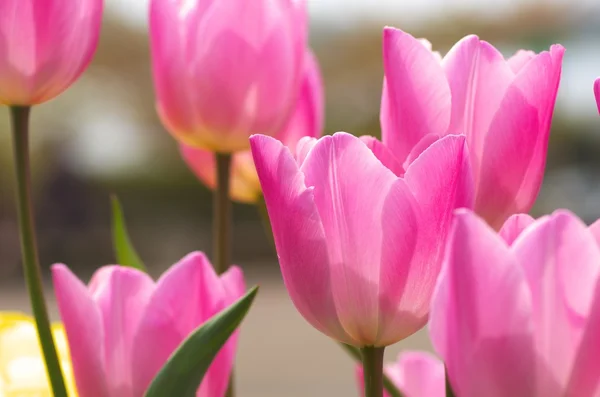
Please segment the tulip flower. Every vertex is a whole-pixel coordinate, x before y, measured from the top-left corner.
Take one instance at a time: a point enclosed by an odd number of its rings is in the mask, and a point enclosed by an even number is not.
[[[404,397],[446,397],[445,382],[445,373],[444,364],[434,356],[428,353],[415,351],[404,351],[398,355],[397,361],[391,364],[385,364],[385,372],[388,377],[402,393]],[[357,366],[356,372],[359,390],[363,390],[364,386],[363,373],[362,366]],[[384,397],[389,397],[388,393],[384,393]]]
[[[316,58],[309,52],[305,59],[305,70],[304,79],[294,112],[284,127],[275,136],[293,151],[301,138],[306,136],[311,137],[317,137],[322,135],[324,114],[323,86],[320,71]],[[232,199],[240,202],[255,203],[262,194],[258,178],[250,150],[236,153],[233,156],[230,194]],[[181,144],[180,149],[183,157],[190,168],[201,181],[213,190],[216,184],[216,168],[214,154],[209,151]]]
[[[43,397],[51,397],[52,395],[33,318],[20,313],[2,312],[0,316],[0,370],[2,374],[0,382],[0,395],[6,397],[36,396]],[[56,344],[63,372],[66,378],[69,396],[73,397],[77,396],[73,378],[67,342],[62,324],[58,323],[52,325],[52,331]]]
[[[564,48],[558,44],[537,55],[530,51],[520,51],[507,60],[490,44],[472,35],[461,40],[443,57],[431,51],[430,44],[397,29],[386,28],[384,32],[384,61],[385,77],[381,108],[382,139],[401,162],[442,136],[449,134],[465,134],[468,143],[476,188],[475,211],[497,230],[511,214],[530,211],[539,192],[544,172],[551,121],[560,79]]]
[[[441,255],[453,209],[472,206],[472,183],[465,138],[460,136],[447,136],[431,145],[407,167],[400,177],[387,166],[396,167],[393,157],[380,142],[373,139],[360,139],[342,132],[316,140],[305,138],[297,147],[297,158],[280,142],[273,138],[260,135],[251,137],[251,147],[269,215],[284,282],[295,306],[308,322],[321,332],[341,342],[360,347],[383,347],[410,336],[426,323],[429,310],[429,300],[441,263]]]
[[[600,78],[599,78],[595,80],[593,90],[594,88],[594,93],[598,109],[598,110],[600,114]]]
[[[62,93],[80,76],[90,62],[96,49],[99,37],[104,0],[1,0],[0,5],[0,104],[26,106],[39,104],[50,100]]]
[[[459,209],[448,245],[446,257],[432,301],[430,321],[430,333],[435,348],[445,362],[450,382],[456,395],[462,397],[529,397],[598,396],[600,392],[600,370],[597,359],[600,349],[600,223],[589,228],[573,214],[562,210],[536,220],[522,230],[512,243],[507,242],[472,212]]]
[[[306,51],[307,27],[306,5],[304,0],[255,0],[250,3],[245,0],[191,1],[151,0],[150,27],[153,74],[159,115],[167,130],[182,143],[221,153],[248,150],[250,134],[259,133],[272,135],[280,131],[292,112],[297,100],[303,75],[304,55]]]
[[[218,277],[203,253],[192,253],[173,266],[155,283],[147,274],[132,268],[117,266],[105,266],[95,273],[87,287],[64,264],[53,265],[52,272],[58,305],[70,347],[74,376],[80,396],[109,397],[142,397],[154,377],[162,367],[171,354],[192,331],[243,295],[244,285],[243,276],[240,269],[233,267]],[[222,397],[227,389],[229,378],[233,364],[237,337],[235,333],[217,356],[206,375],[197,393],[198,397]]]

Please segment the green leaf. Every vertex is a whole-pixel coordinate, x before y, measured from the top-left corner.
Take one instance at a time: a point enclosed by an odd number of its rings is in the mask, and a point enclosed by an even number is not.
[[[403,397],[403,395],[384,372],[383,379],[383,385],[385,390],[386,390],[390,397]],[[360,349],[350,345],[344,343],[340,343],[341,347],[353,358],[359,363],[363,362],[362,361],[362,355]]]
[[[198,388],[202,381],[204,376],[210,365],[221,348],[240,324],[246,315],[258,291],[258,287],[256,286],[228,308],[205,323],[190,334],[182,343],[172,355],[156,376],[146,392],[144,397],[163,397],[167,396],[188,397],[195,397]],[[147,347],[151,349],[152,345]]]
[[[132,244],[127,231],[121,205],[117,197],[113,195],[111,196],[112,218],[112,229],[113,245],[116,255],[117,263],[123,266],[135,268],[142,271],[147,272],[146,268],[143,263]]]

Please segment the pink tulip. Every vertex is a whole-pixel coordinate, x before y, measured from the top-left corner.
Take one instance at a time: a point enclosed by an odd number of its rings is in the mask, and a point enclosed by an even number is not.
[[[159,114],[165,126],[179,141],[189,145],[219,152],[231,152],[249,149],[248,137],[255,133],[273,135],[281,129],[293,110],[302,82],[304,55],[306,51],[307,27],[306,5],[304,0],[188,0],[151,0],[150,26],[153,72]]]
[[[600,351],[600,224],[589,227],[571,213],[561,210],[537,220],[524,228],[510,245],[472,212],[459,209],[448,246],[445,260],[432,301],[430,331],[435,348],[445,362],[453,389],[459,397],[565,397],[600,397],[600,367],[596,361]]]
[[[600,113],[600,78],[597,78],[594,83],[594,93],[599,113]]]
[[[196,328],[244,294],[244,286],[242,271],[234,266],[221,276],[217,276],[207,258],[201,253],[192,253],[173,266],[156,282],[143,272],[130,268],[118,266],[105,266],[96,272],[87,287],[64,265],[60,264],[52,266],[52,271],[58,306],[68,339],[75,379],[80,397],[142,397],[153,378],[180,343]],[[234,334],[216,357],[197,393],[198,397],[221,397],[225,394],[233,364],[238,334]]]
[[[510,214],[530,211],[539,192],[544,172],[551,120],[559,84],[564,47],[557,45],[537,55],[530,51],[520,51],[507,60],[491,45],[475,36],[467,36],[456,44],[443,59],[423,42],[400,30],[386,27],[384,34],[384,58],[385,78],[381,109],[382,140],[402,162],[414,151],[446,134],[464,134],[467,138],[476,186],[475,211],[497,230]]]
[[[267,206],[284,281],[295,306],[311,325],[336,340],[356,346],[385,346],[407,337],[422,327],[427,320],[430,296],[440,267],[442,251],[453,208],[472,206],[472,182],[464,137],[448,136],[429,146],[400,177],[387,167],[394,160],[382,144],[373,139],[359,139],[344,132],[318,139],[304,138],[297,147],[297,158],[280,142],[270,137],[259,135],[250,138],[253,155]]]
[[[89,64],[96,49],[99,36],[103,6],[103,0],[1,0],[0,5],[0,104],[11,105],[34,105],[51,100],[69,87],[82,73]]]
[[[323,87],[320,71],[316,58],[309,52],[305,59],[305,71],[303,84],[298,99],[295,110],[286,124],[275,136],[294,152],[299,140],[303,137],[316,137],[321,136],[323,128],[324,110]],[[262,194],[260,185],[250,150],[234,154],[231,175],[230,197],[238,202],[255,203]],[[204,184],[214,190],[216,183],[216,166],[213,152],[181,144],[180,149],[183,157],[189,167]]]
[[[396,362],[391,364],[386,364],[384,368],[385,373],[403,395],[405,397],[446,397],[445,384],[445,373],[444,364],[434,356],[428,353],[415,351],[405,351],[400,353]],[[356,371],[359,390],[364,390],[364,383],[362,366],[358,365]],[[384,397],[390,397],[388,393],[384,391]]]

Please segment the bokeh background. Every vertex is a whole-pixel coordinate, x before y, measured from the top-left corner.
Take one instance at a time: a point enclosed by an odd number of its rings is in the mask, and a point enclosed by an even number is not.
[[[92,66],[74,87],[54,101],[36,108],[33,114],[33,152],[36,208],[42,261],[46,271],[50,263],[65,262],[86,280],[96,267],[114,262],[110,233],[109,193],[117,193],[123,205],[132,238],[145,262],[156,276],[191,250],[210,251],[211,193],[197,181],[181,160],[175,143],[162,127],[155,113],[151,80],[146,16],[148,0],[108,0],[100,46]],[[549,212],[560,207],[568,207],[589,222],[600,217],[600,121],[592,93],[593,78],[600,75],[600,3],[596,0],[308,0],[311,17],[311,44],[321,64],[326,88],[326,134],[341,131],[379,136],[378,114],[382,81],[381,29],[385,25],[400,27],[418,37],[427,37],[441,53],[464,35],[474,33],[494,44],[508,56],[521,47],[541,51],[556,42],[566,46],[562,80],[553,125],[544,184],[533,215]],[[239,397],[356,395],[353,364],[335,344],[311,328],[294,310],[282,284],[274,252],[264,234],[258,212],[253,206],[234,206],[234,262],[244,267],[250,284],[259,283],[263,289],[243,328],[237,370]],[[0,309],[28,310],[20,263],[13,189],[14,185],[7,110],[0,108]],[[424,331],[388,351],[390,359],[400,348],[430,348]],[[48,282],[48,297],[52,301],[52,291]]]

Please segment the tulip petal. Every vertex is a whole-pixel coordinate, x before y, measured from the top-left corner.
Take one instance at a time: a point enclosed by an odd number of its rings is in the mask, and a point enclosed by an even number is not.
[[[452,236],[449,242],[443,270],[440,275],[433,299],[430,320],[430,333],[434,346],[446,364],[451,383],[458,396],[484,396],[488,397],[525,396],[535,396],[535,366],[532,337],[531,300],[523,272],[504,241],[482,220],[470,211],[460,210],[456,212]]]
[[[314,188],[314,201],[321,219],[327,243],[331,276],[331,288],[336,310],[343,327],[361,345],[371,345],[377,340],[379,316],[379,288],[382,257],[382,245],[386,241],[384,233],[385,221],[383,212],[386,199],[397,178],[391,171],[382,164],[360,139],[346,133],[337,133],[332,136],[327,136],[320,139],[303,163],[301,169],[305,176],[305,184]]]
[[[299,166],[301,166],[309,153],[317,142],[317,138],[311,137],[303,137],[298,141],[294,155]]]
[[[599,219],[590,226],[589,229],[594,236],[599,246],[600,246],[600,219]]]
[[[107,385],[107,374],[104,369],[105,347],[104,341],[103,322],[100,311],[84,284],[63,264],[52,265],[52,275],[58,308],[63,322],[68,339],[73,370],[79,394],[85,396],[109,397]]]
[[[519,50],[511,57],[507,61],[508,65],[515,74],[516,74],[530,61],[536,56],[535,52],[527,50]]]
[[[384,62],[385,78],[381,108],[381,115],[382,137],[384,144],[394,152],[399,161],[403,163],[413,147],[424,136],[431,133],[443,135],[447,130],[450,122],[451,108],[450,89],[441,65],[434,55],[421,42],[410,35],[400,30],[387,27],[384,31]]]
[[[506,63],[501,53],[488,43],[484,41],[480,41],[478,37],[470,35],[457,42],[444,58],[443,66],[449,82],[452,96],[452,117],[448,133],[466,135],[469,148],[472,154],[472,161],[475,167],[481,162],[485,135],[502,100],[505,92],[514,77],[513,73]]]
[[[512,245],[519,235],[530,225],[535,222],[534,218],[527,214],[516,214],[510,216],[505,222],[499,232],[499,234],[505,241],[508,245]]]
[[[404,169],[401,163],[397,159],[391,150],[380,141],[374,137],[370,136],[361,136],[360,138],[381,162],[385,166],[393,172],[397,176],[404,176]]]
[[[444,364],[436,357],[426,352],[410,351],[405,351],[400,353],[396,362],[390,365],[386,365],[386,373],[394,382],[404,394],[405,397],[445,397],[445,371]]]
[[[599,114],[600,112],[600,78],[597,78],[594,82],[593,91],[594,89],[594,94],[598,109]]]
[[[130,364],[132,356],[132,348],[139,321],[154,287],[154,282],[147,274],[136,269],[119,266],[106,266],[97,271],[90,282],[90,292],[97,304],[104,321],[104,353],[106,364],[107,377],[113,385],[117,384],[129,391],[132,386],[132,373],[133,369]]]
[[[314,189],[307,189],[303,175],[289,150],[275,139],[261,135],[255,135],[250,138],[253,155],[261,184],[271,223],[284,283],[296,308],[310,324],[327,335],[342,342],[354,344],[354,340],[348,335],[339,322],[333,298],[331,293],[328,252],[322,223],[315,204]]]
[[[547,363],[546,373],[538,374],[538,395],[551,396],[556,395],[556,381],[560,385],[566,385],[575,357],[576,349],[582,336],[583,319],[589,312],[597,279],[600,272],[600,250],[593,236],[579,219],[566,211],[557,211],[552,216],[542,219],[531,226],[531,229],[515,242],[512,248],[524,269],[532,296],[533,308],[532,316],[535,326],[535,342],[542,361]]]

